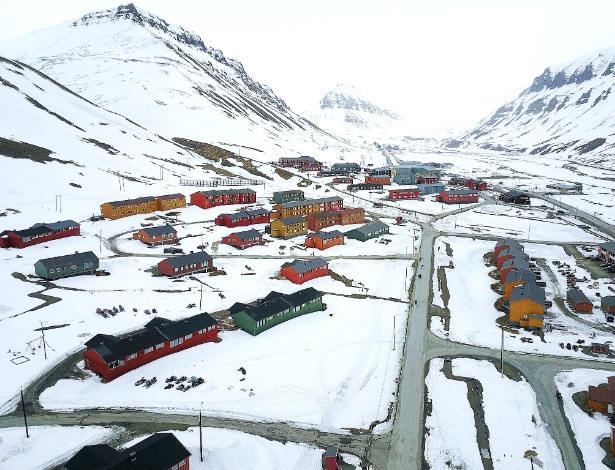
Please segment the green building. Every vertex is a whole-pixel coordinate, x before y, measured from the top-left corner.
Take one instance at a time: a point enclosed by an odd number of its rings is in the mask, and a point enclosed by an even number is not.
[[[280,204],[289,202],[294,201],[300,201],[305,200],[304,192],[301,190],[289,190],[285,191],[278,191],[273,193],[273,199],[275,203]]]
[[[322,293],[311,287],[289,294],[284,294],[273,291],[264,298],[259,300],[253,305],[237,303],[230,308],[230,314],[235,324],[241,329],[254,336],[279,324],[304,314],[323,310]]]
[[[93,252],[89,251],[88,252],[78,253],[40,260],[34,264],[36,275],[45,279],[50,280],[84,274],[92,274],[99,268],[99,259]]]
[[[393,178],[393,182],[401,185],[410,184],[417,184],[417,178],[422,174],[427,174],[435,176],[439,178],[441,173],[439,169],[423,164],[415,164],[403,163],[393,167],[391,171],[391,175]]]
[[[375,221],[361,227],[351,230],[346,233],[346,237],[350,239],[355,239],[363,242],[373,238],[376,238],[386,233],[387,235],[389,232],[389,226],[379,221]]]

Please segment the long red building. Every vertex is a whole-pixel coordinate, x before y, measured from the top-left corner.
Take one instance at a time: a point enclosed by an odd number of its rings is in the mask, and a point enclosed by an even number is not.
[[[67,237],[80,235],[80,224],[72,220],[66,220],[53,223],[37,223],[27,229],[21,230],[8,230],[0,233],[0,247],[7,248],[11,247],[20,248],[24,248],[29,246]]]
[[[242,211],[235,213],[227,213],[218,215],[214,221],[216,225],[221,225],[231,228],[242,226],[248,226],[263,223],[269,223],[270,221],[269,211],[262,209],[257,209],[253,210]]]
[[[440,194],[436,196],[436,201],[449,204],[461,204],[474,203],[478,202],[479,196],[477,191],[467,189],[469,190],[449,190],[440,192]]]
[[[256,202],[256,193],[254,190],[247,188],[243,188],[239,189],[218,190],[200,191],[190,194],[190,203],[204,209],[217,206],[239,204],[248,204]]]
[[[206,342],[215,342],[218,338],[218,328],[217,321],[207,313],[203,313],[181,320],[173,321],[163,318],[155,318],[146,324],[141,330],[120,338],[110,335],[98,334],[85,343],[86,349],[84,356],[85,368],[95,373],[108,382],[136,368],[160,358]]]
[[[201,252],[192,253],[165,259],[158,263],[157,268],[161,274],[171,277],[177,277],[193,273],[214,271],[218,269],[213,266],[213,260],[211,256],[205,252],[201,251]]]
[[[402,188],[398,189],[390,189],[388,199],[391,200],[414,199],[420,198],[420,192],[418,188]]]

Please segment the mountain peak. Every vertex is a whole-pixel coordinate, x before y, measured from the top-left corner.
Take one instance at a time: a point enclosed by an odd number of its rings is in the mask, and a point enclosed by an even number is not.
[[[393,119],[400,119],[395,113],[379,107],[375,105],[363,97],[359,91],[353,86],[345,84],[338,84],[335,89],[327,93],[321,100],[319,104],[320,109],[341,109],[349,111],[356,111],[365,112],[369,114],[384,115]]]

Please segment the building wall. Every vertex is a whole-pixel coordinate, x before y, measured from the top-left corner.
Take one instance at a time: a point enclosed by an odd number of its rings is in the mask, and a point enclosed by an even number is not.
[[[105,218],[108,218],[114,220],[139,214],[144,214],[154,212],[158,210],[158,204],[156,200],[152,201],[132,204],[127,204],[123,206],[119,206],[115,207],[108,203],[101,204],[101,212]]]
[[[218,206],[227,205],[243,204],[256,203],[256,193],[247,193],[225,194],[217,196],[209,197],[200,192],[196,192],[190,195],[190,202],[192,204],[205,209]]]
[[[271,220],[278,218],[288,218],[298,216],[305,216],[317,213],[333,211],[343,209],[343,200],[337,201],[322,203],[311,203],[308,201],[302,205],[294,207],[286,208],[278,204],[274,205],[270,214]]]
[[[17,248],[22,248],[58,239],[80,235],[80,227],[79,225],[75,228],[57,232],[51,231],[49,235],[41,236],[34,238],[30,238],[30,240],[26,241],[12,232],[7,233],[7,237],[9,246]]]
[[[249,247],[263,244],[262,237],[259,237],[255,240],[243,240],[235,234],[231,234],[222,238],[222,243],[239,248],[243,249]]]
[[[194,346],[208,342],[215,342],[218,338],[218,328],[215,324],[213,329],[200,334],[194,331],[192,339],[184,339],[183,343],[172,348],[169,346],[170,342],[165,340],[163,347],[158,349],[153,344],[154,350],[146,354],[142,350],[137,353],[137,357],[127,361],[125,360],[123,365],[109,369],[109,365],[92,349],[87,349],[84,353],[84,358],[85,368],[92,371],[103,378],[108,382],[130,371],[138,368],[157,359],[189,348]]]
[[[84,263],[74,264],[69,263],[65,266],[59,268],[55,268],[53,273],[49,270],[39,261],[36,262],[34,266],[36,275],[45,279],[51,280],[69,277],[84,274],[93,274],[99,268],[99,261],[93,261],[92,267],[84,268]],[[74,269],[73,266],[77,266]]]
[[[157,268],[160,273],[170,277],[181,276],[192,273],[199,272],[208,272],[217,269],[213,267],[213,259],[202,263],[194,263],[198,266],[194,267],[185,269],[181,269],[175,272],[173,266],[165,260],[158,263]]]
[[[536,303],[529,299],[524,299],[509,303],[510,304],[509,321],[515,323],[519,323],[522,318],[526,315],[535,314],[542,315],[544,312],[544,307]]]
[[[603,413],[607,413],[608,409],[608,404],[604,402],[597,401],[588,399],[588,408],[592,409],[597,412]]]
[[[282,223],[279,219],[275,219],[277,220],[272,221],[270,227],[270,236],[277,238],[285,238],[285,239],[307,234],[308,232],[308,228],[307,221],[305,221],[287,225]]]
[[[330,247],[338,245],[343,245],[344,241],[343,237],[337,237],[326,240],[322,240],[321,238],[317,237],[307,237],[304,244],[308,247],[315,248],[322,250],[324,250]]]
[[[387,185],[391,184],[391,179],[390,177],[380,176],[373,176],[369,175],[365,177],[365,183],[370,184],[378,184]]]
[[[323,277],[328,275],[328,265],[317,268],[309,272],[303,273],[303,276],[298,272],[290,266],[281,269],[281,275],[283,276],[295,284],[302,284],[314,278]]]
[[[186,196],[175,198],[168,198],[163,199],[157,196],[157,206],[158,210],[162,211],[166,211],[174,209],[186,207]]]
[[[420,197],[420,193],[418,189],[416,190],[389,190],[389,200],[406,199],[417,199]]]
[[[303,191],[301,191],[291,193],[277,192],[273,192],[273,199],[275,203],[279,204],[294,201],[304,200],[304,194]]]
[[[152,236],[148,235],[144,230],[141,230],[133,234],[133,239],[141,241],[142,243],[154,245],[174,243],[178,237],[176,232],[165,234],[165,236],[160,235]]]
[[[255,336],[281,323],[305,314],[317,311],[322,310],[322,300],[321,298],[300,309],[296,312],[292,311],[281,316],[268,319],[268,321],[261,326],[257,326],[255,321],[243,312],[240,312],[232,316],[234,322],[237,326],[251,335]]]
[[[504,285],[504,294],[503,299],[506,301],[510,300],[513,288],[516,286],[524,284],[521,280],[517,280]]]

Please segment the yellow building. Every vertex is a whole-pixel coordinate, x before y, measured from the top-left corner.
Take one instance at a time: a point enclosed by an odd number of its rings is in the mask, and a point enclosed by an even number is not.
[[[509,303],[510,307],[509,316],[509,322],[511,325],[535,328],[541,328],[543,318],[545,299],[545,290],[533,283],[526,283],[526,284],[515,286],[512,291]]]
[[[113,220],[134,215],[155,212],[158,208],[157,199],[148,195],[147,197],[118,201],[104,203],[100,206],[102,215],[106,218],[113,219]]]
[[[288,239],[301,235],[306,235],[308,232],[307,218],[303,217],[293,217],[289,218],[279,218],[275,219],[270,222],[270,234],[272,237]]]

